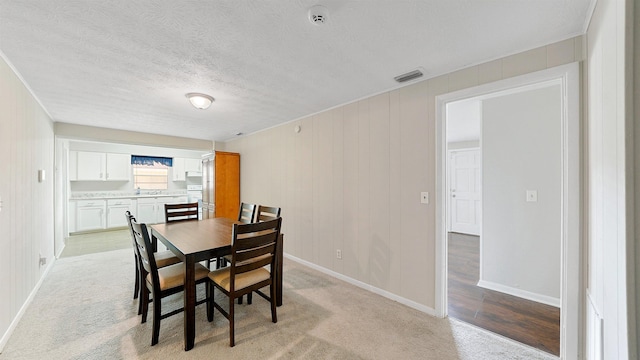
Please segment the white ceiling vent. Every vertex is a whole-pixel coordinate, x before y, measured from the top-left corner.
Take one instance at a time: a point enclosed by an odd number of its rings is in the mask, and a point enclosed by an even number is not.
[[[319,26],[324,24],[327,22],[329,13],[327,8],[321,5],[315,5],[309,9],[308,16],[309,21],[313,24]]]
[[[419,78],[423,76],[423,72],[419,69],[417,69],[410,72],[394,77],[394,78],[397,82],[401,83],[413,80]]]

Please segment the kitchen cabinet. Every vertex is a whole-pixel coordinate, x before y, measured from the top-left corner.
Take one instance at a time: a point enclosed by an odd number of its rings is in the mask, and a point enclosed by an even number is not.
[[[128,223],[125,216],[126,211],[135,212],[135,200],[129,199],[108,199],[107,202],[106,225],[107,228],[127,227]]]
[[[136,218],[138,222],[148,224],[161,223],[165,223],[164,208],[164,204],[185,203],[187,202],[187,196],[175,196],[173,197],[149,197],[139,198],[137,201],[137,207]]]
[[[75,212],[76,216],[75,229],[76,232],[93,230],[106,229],[105,218],[105,210],[106,204],[105,200],[79,200],[75,202]]]
[[[185,172],[201,172],[202,170],[202,163],[201,159],[195,159],[187,158],[183,160],[185,161]]]
[[[172,165],[173,182],[174,181],[184,181],[186,180],[185,169],[185,159],[183,158],[173,158]]]
[[[240,154],[234,153],[217,151],[212,156],[206,157],[202,160],[203,196],[203,218],[220,217],[225,217],[233,219],[237,218],[240,200]]]
[[[69,156],[69,177],[71,181],[130,181],[131,174],[130,155],[126,154],[77,151],[70,151]]]
[[[106,153],[106,175],[105,180],[112,181],[130,181],[132,172],[131,167],[131,158],[130,154]]]

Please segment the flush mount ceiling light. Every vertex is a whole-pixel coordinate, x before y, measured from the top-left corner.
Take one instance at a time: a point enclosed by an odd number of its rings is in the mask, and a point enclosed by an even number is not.
[[[193,106],[199,109],[206,109],[211,105],[214,100],[214,98],[208,95],[200,93],[187,93],[186,96],[189,100]]]

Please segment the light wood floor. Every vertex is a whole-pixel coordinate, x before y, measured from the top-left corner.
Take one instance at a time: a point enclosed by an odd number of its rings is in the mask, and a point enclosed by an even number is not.
[[[560,343],[559,339],[560,331],[560,312],[558,308],[483,288],[476,286],[479,279],[479,238],[475,236],[454,233],[450,233],[448,249],[448,314],[452,317],[504,336],[552,354],[559,356]]]
[[[60,257],[69,257],[115,250],[129,248],[133,248],[131,235],[128,229],[123,229],[113,230],[70,235],[66,242],[65,247]]]

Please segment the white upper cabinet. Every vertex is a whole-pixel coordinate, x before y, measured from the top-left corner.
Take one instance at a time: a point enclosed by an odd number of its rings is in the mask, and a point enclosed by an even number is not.
[[[69,177],[71,181],[130,181],[131,175],[130,154],[124,154],[77,151],[70,151],[69,156]]]
[[[117,181],[130,181],[131,177],[131,156],[128,154],[106,153],[106,180]]]
[[[172,165],[173,181],[184,181],[186,180],[185,173],[185,159],[183,158],[173,158]]]
[[[202,163],[201,159],[195,159],[187,158],[183,160],[185,161],[185,172],[201,172],[202,170]]]
[[[75,153],[77,161],[77,167],[76,165],[77,173],[76,180],[82,181],[87,180],[105,180],[105,171],[106,155],[105,153],[89,152],[79,152],[71,152],[72,156]]]

